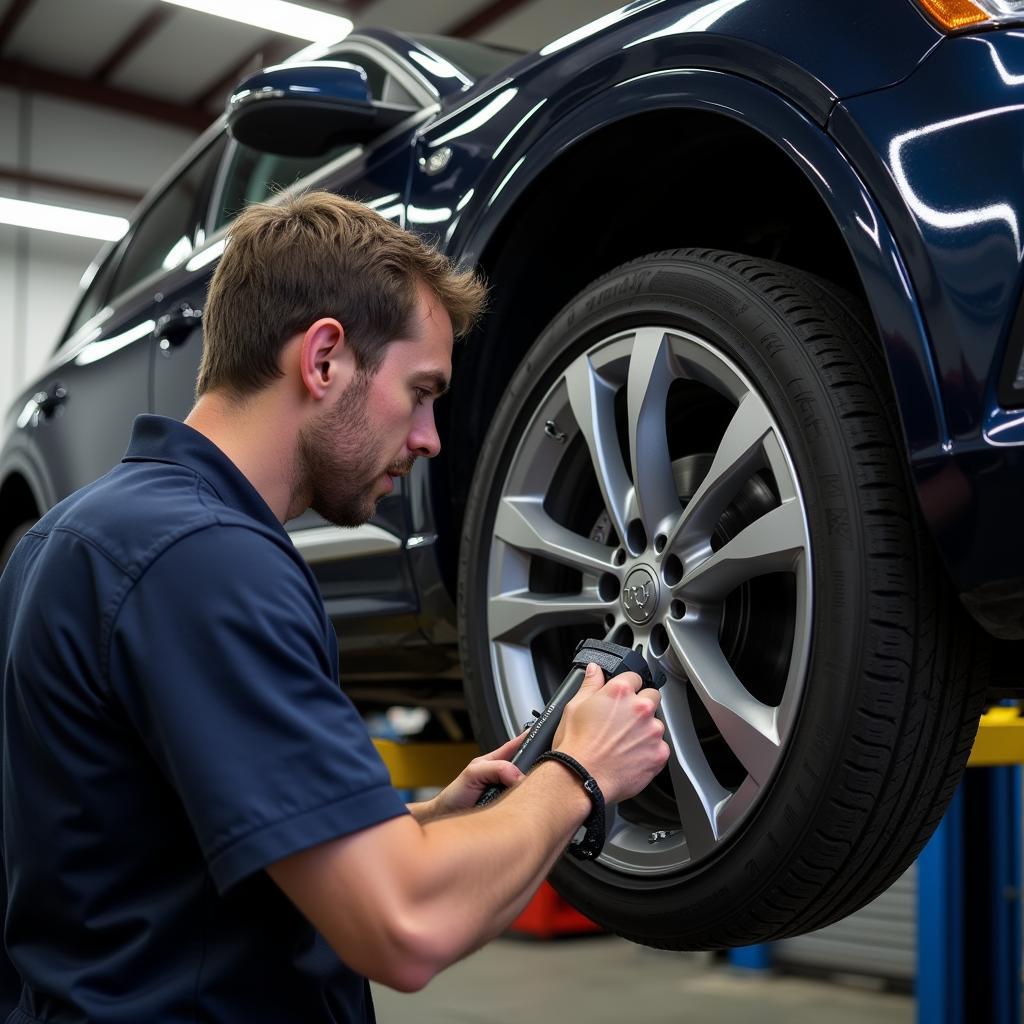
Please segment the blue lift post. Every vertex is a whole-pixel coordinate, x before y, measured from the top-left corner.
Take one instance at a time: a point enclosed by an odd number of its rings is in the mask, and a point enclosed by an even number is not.
[[[771,944],[766,943],[730,949],[728,954],[729,962],[732,966],[748,970],[768,970],[772,967]]]
[[[917,1020],[922,1024],[1021,1024],[1021,774],[1019,766],[983,767],[967,773],[942,824],[918,859],[918,917]]]
[[[965,1024],[963,964],[965,955],[964,902],[964,793],[958,789],[944,818],[917,860],[917,967],[916,971],[917,1021],[933,1024]]]

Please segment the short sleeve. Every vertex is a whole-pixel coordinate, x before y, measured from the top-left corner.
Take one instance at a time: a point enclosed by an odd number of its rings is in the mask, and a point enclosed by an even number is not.
[[[124,597],[110,633],[109,685],[163,773],[178,793],[219,891],[291,853],[407,813],[357,712],[337,683],[336,648],[326,637],[330,626],[317,591],[305,572],[277,542],[253,529],[218,525],[199,530],[174,543],[151,564]]]

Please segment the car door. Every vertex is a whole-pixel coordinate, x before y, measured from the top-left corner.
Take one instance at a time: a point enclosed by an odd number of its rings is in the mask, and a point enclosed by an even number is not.
[[[215,138],[148,204],[127,235],[103,265],[75,315],[66,342],[39,382],[36,414],[26,419],[32,442],[48,471],[54,501],[96,478],[120,460],[127,446],[133,418],[151,408],[150,386],[156,319],[162,279],[171,265],[184,258],[195,246],[201,210],[199,195],[219,161],[224,140]]]
[[[168,281],[159,315],[152,387],[154,412],[181,419],[191,407],[202,350],[201,311],[210,281],[232,220],[250,203],[271,201],[280,192],[293,189],[325,189],[359,200],[399,224],[404,224],[404,195],[412,157],[412,130],[423,114],[415,114],[407,130],[395,129],[365,145],[343,145],[319,157],[291,157],[261,152],[233,141],[228,146],[207,222],[210,234],[207,246],[184,263]],[[376,670],[376,652],[386,646],[391,670],[404,647],[402,637],[418,644],[422,639],[415,618],[418,602],[405,551],[407,528],[402,482],[379,505],[374,520],[360,528],[341,530],[309,511],[287,527],[316,575],[332,619],[346,622],[345,673],[362,677]],[[331,59],[357,63],[365,69],[375,98],[426,108],[434,99],[416,88],[393,64],[361,47],[330,54]]]

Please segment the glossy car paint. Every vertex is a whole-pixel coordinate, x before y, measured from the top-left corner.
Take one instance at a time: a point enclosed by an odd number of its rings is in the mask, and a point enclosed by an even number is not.
[[[695,111],[748,127],[777,147],[823,202],[849,250],[887,357],[922,509],[957,589],[974,595],[973,610],[984,616],[988,598],[1024,591],[1024,552],[1013,528],[1021,486],[1024,413],[1000,408],[995,398],[1006,343],[1020,292],[1020,88],[1024,74],[1024,38],[1011,29],[947,39],[907,0],[868,0],[856,3],[640,0],[521,59],[505,72],[477,84],[427,47],[390,32],[361,33],[366,46],[391,51],[423,93],[424,112],[316,183],[365,200],[410,229],[439,240],[453,257],[469,264],[484,259],[552,168],[600,132],[652,111]],[[138,330],[139,337],[82,368],[65,355],[16,401],[8,419],[1,471],[22,473],[43,508],[117,461],[133,414],[147,408],[182,416],[182,392],[198,362],[197,330],[167,346],[141,326],[202,302],[222,232],[159,282],[127,295],[92,345]],[[452,594],[445,584],[446,482],[423,462],[381,506],[378,520],[405,545],[398,553],[345,563],[343,572],[318,570],[330,610],[347,641],[344,661],[359,679],[455,673]],[[50,419],[30,410],[33,393],[63,382],[70,396]],[[391,654],[384,669],[374,656],[385,645]]]
[[[1018,527],[1024,467],[1024,408],[1002,408],[996,391],[1020,299],[1022,262],[1021,215],[1024,205],[1021,153],[1024,148],[1024,33],[1009,30],[948,39],[909,80],[876,94],[854,98],[838,105],[829,129],[860,170],[897,235],[923,321],[942,399],[945,426],[938,450],[911,446],[922,506],[960,589],[971,591],[1001,579],[1010,585],[1024,573]]]
[[[1013,529],[1024,472],[1018,443],[1024,442],[1024,413],[1000,408],[995,393],[1020,287],[1020,241],[1013,235],[1024,199],[1019,171],[1021,117],[1011,92],[1024,84],[1024,34],[1008,30],[947,39],[910,4],[757,4],[725,2],[676,6],[668,18],[664,4],[636,3],[606,21],[598,45],[584,32],[551,45],[420,134],[421,161],[442,145],[452,150],[451,173],[434,184],[417,168],[411,185],[409,227],[429,221],[454,256],[474,264],[530,186],[556,159],[593,132],[655,108],[713,111],[757,130],[781,147],[826,203],[850,250],[886,350],[921,506],[955,584],[975,601],[1024,591],[1024,552]],[[972,134],[963,151],[934,153],[946,121]],[[912,178],[919,200],[893,183],[903,180],[887,158],[894,139],[901,162],[899,173]],[[963,208],[998,212],[975,224],[970,238]],[[928,225],[929,185],[935,188],[933,223]],[[966,387],[974,404],[967,421],[962,392]],[[1002,118],[999,130],[988,127],[992,116]]]

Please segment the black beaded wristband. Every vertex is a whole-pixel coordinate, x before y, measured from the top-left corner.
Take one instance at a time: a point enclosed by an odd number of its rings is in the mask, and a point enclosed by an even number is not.
[[[562,751],[554,750],[543,753],[537,760],[537,764],[545,760],[554,760],[560,762],[572,771],[581,779],[584,790],[592,802],[592,811],[584,823],[585,832],[582,839],[569,843],[568,852],[578,859],[594,859],[601,853],[605,840],[605,801],[597,782],[577,760]]]

